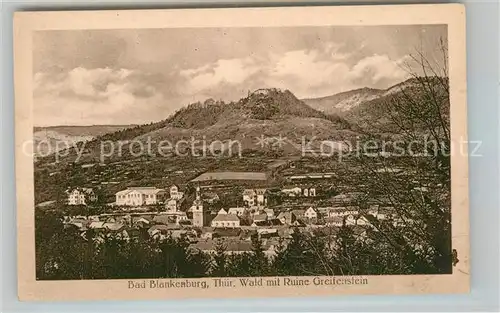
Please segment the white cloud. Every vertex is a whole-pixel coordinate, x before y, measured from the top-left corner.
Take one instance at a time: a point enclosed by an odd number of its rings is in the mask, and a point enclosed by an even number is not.
[[[243,83],[248,78],[260,70],[262,66],[257,63],[257,60],[251,57],[239,59],[221,59],[211,64],[205,65],[201,67],[193,69],[186,69],[181,71],[180,75],[188,80],[187,83],[186,90],[188,94],[194,94],[217,87],[220,84],[238,85]]]
[[[274,87],[290,90],[300,98],[324,96],[361,87],[386,88],[405,79],[407,74],[400,66],[405,58],[398,60],[392,60],[386,55],[374,55],[353,61],[353,54],[341,52],[343,45],[332,42],[328,42],[315,49],[289,51],[281,54],[274,54],[270,53],[264,57],[251,56],[239,59],[222,59],[207,65],[182,70],[180,74],[186,81],[183,90],[192,97],[199,99],[199,94],[217,96],[222,94],[231,95],[233,100],[244,95],[247,89]]]
[[[376,55],[366,57],[355,64],[351,71],[352,77],[356,79],[363,78],[369,78],[372,84],[376,84],[382,81],[388,80],[396,83],[401,81],[408,77],[408,72],[403,68],[404,62],[410,57],[406,56],[397,60],[392,60],[386,55]]]
[[[292,90],[298,97],[307,97],[325,93],[330,94],[339,84],[346,85],[350,83],[344,79],[349,72],[349,67],[346,63],[326,58],[322,51],[314,50],[298,50],[288,52],[278,58],[269,74],[269,80],[273,81],[278,84],[280,88],[286,88]]]
[[[34,78],[34,109],[36,125],[48,125],[65,124],[78,125],[101,124],[114,124],[148,122],[159,119],[157,115],[158,107],[164,104],[164,97],[155,87],[148,84],[146,77],[139,73],[125,69],[114,70],[107,68],[87,69],[78,67],[66,73],[35,73]]]
[[[40,125],[69,124],[77,125],[145,123],[166,118],[178,108],[194,101],[202,101],[210,97],[227,100],[235,100],[246,95],[246,91],[261,88],[274,87],[291,90],[298,98],[318,97],[363,87],[386,88],[405,79],[408,75],[401,67],[406,57],[396,60],[391,59],[388,55],[373,55],[362,58],[354,54],[342,52],[342,45],[330,42],[313,49],[288,51],[280,54],[275,53],[253,54],[244,58],[222,59],[194,68],[187,68],[156,76],[149,76],[139,70],[102,68],[89,69],[82,67],[77,67],[65,72],[41,72],[34,75],[35,124]]]

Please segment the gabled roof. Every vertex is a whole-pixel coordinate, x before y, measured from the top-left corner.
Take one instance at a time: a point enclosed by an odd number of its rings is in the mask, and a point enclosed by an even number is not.
[[[232,207],[234,208],[229,208],[228,213],[229,214],[235,214],[239,213],[241,214],[247,209],[244,207]]]
[[[148,233],[152,234],[151,233],[157,230],[163,233],[167,233],[166,232],[171,229],[166,225],[154,225],[148,229]]]
[[[130,190],[126,189],[128,190],[123,190],[118,192],[114,195],[119,196],[120,196],[128,194],[132,192],[132,190]]]
[[[277,218],[272,218],[274,219],[270,219],[269,218],[268,223],[273,226],[282,225],[281,221]]]
[[[354,234],[355,235],[360,235],[366,232],[367,228],[360,226],[355,226],[351,228],[353,229],[352,230]]]
[[[244,195],[255,195],[255,190],[253,189],[245,189],[243,192]]]
[[[300,219],[296,219],[298,220],[295,220],[292,224],[296,226],[305,226],[305,222]]]
[[[259,234],[268,233],[278,233],[278,229],[274,228],[268,228],[264,229],[257,229],[257,233]]]
[[[181,220],[180,222],[179,220],[179,225],[188,226],[192,225],[192,224],[191,220]]]
[[[194,182],[201,181],[224,180],[266,180],[267,178],[266,173],[254,172],[206,172],[197,177],[190,181]]]
[[[285,218],[287,219],[291,219],[292,215],[292,213],[288,211],[286,212],[280,212],[278,216],[276,217],[279,219]]]
[[[66,190],[66,193],[69,194],[77,191],[80,192],[88,194],[94,193],[93,189],[91,188],[81,187],[78,187],[74,188]]]
[[[165,190],[154,187],[129,187],[126,189],[118,192],[114,195],[125,195],[131,192],[138,192],[145,195],[148,194],[146,195],[156,194],[161,192],[165,192]]]
[[[150,221],[144,218],[141,217],[139,218],[133,221],[135,222],[132,223],[138,223],[140,222],[148,224],[150,223]]]
[[[118,231],[124,228],[126,226],[120,223],[104,223],[104,227],[111,231]]]
[[[104,222],[94,221],[92,222],[87,226],[90,228],[104,228]]]
[[[297,217],[303,216],[305,214],[305,210],[298,209],[296,210],[292,210],[291,213]]]
[[[155,216],[153,219],[154,222],[162,224],[168,224],[170,219],[168,215],[164,214],[162,214]]]
[[[337,200],[350,200],[351,198],[352,197],[346,194],[339,194],[335,196],[330,199]]]
[[[152,221],[154,216],[147,214],[142,214],[140,215],[136,215],[132,216],[132,221],[141,220],[139,219],[144,219],[148,221],[149,222],[151,222]]]
[[[263,213],[262,214],[258,214],[253,216],[253,220],[256,221],[263,221],[267,220],[268,217],[267,214]]]
[[[229,221],[233,221],[235,222],[240,220],[236,215],[232,214],[219,214],[211,221],[222,221],[220,222]]]

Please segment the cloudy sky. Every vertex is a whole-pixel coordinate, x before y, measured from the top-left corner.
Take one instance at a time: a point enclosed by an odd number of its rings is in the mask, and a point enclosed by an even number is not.
[[[308,27],[268,28],[154,29],[132,30],[81,30],[37,32],[34,37],[34,94],[35,126],[60,125],[129,124],[146,123],[163,119],[181,107],[193,102],[208,99],[237,100],[250,90],[269,87],[288,89],[301,99],[324,96],[361,87],[387,88],[406,79],[408,74],[403,65],[407,63],[411,54],[421,51],[431,60],[441,62],[439,43],[441,38],[446,41],[446,26],[430,26]]]

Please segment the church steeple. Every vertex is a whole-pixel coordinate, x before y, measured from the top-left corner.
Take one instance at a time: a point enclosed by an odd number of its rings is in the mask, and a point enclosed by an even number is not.
[[[198,185],[196,188],[196,198],[193,202],[192,209],[191,207],[193,214],[193,225],[199,227],[203,227],[204,225],[204,210],[202,200],[201,202],[200,188]]]

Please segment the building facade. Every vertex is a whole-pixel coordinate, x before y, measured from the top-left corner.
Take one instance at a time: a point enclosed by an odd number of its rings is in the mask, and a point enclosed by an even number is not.
[[[243,193],[243,202],[247,204],[246,205],[251,207],[254,206],[265,206],[267,203],[266,193],[266,189],[245,189]]]
[[[171,199],[180,200],[184,195],[184,193],[179,191],[179,187],[175,185],[172,185],[170,188],[169,193],[170,191],[170,197]]]
[[[115,194],[116,200],[116,205],[123,206],[133,206],[152,205],[163,204],[166,197],[166,193],[164,189],[159,189],[155,187],[130,187]]]
[[[212,220],[211,225],[211,227],[216,228],[239,228],[240,226],[240,220],[237,215],[231,214],[219,214]]]
[[[68,205],[86,205],[97,200],[97,197],[94,192],[93,189],[89,188],[74,188],[76,189],[68,190],[66,192],[68,197],[67,200]]]

